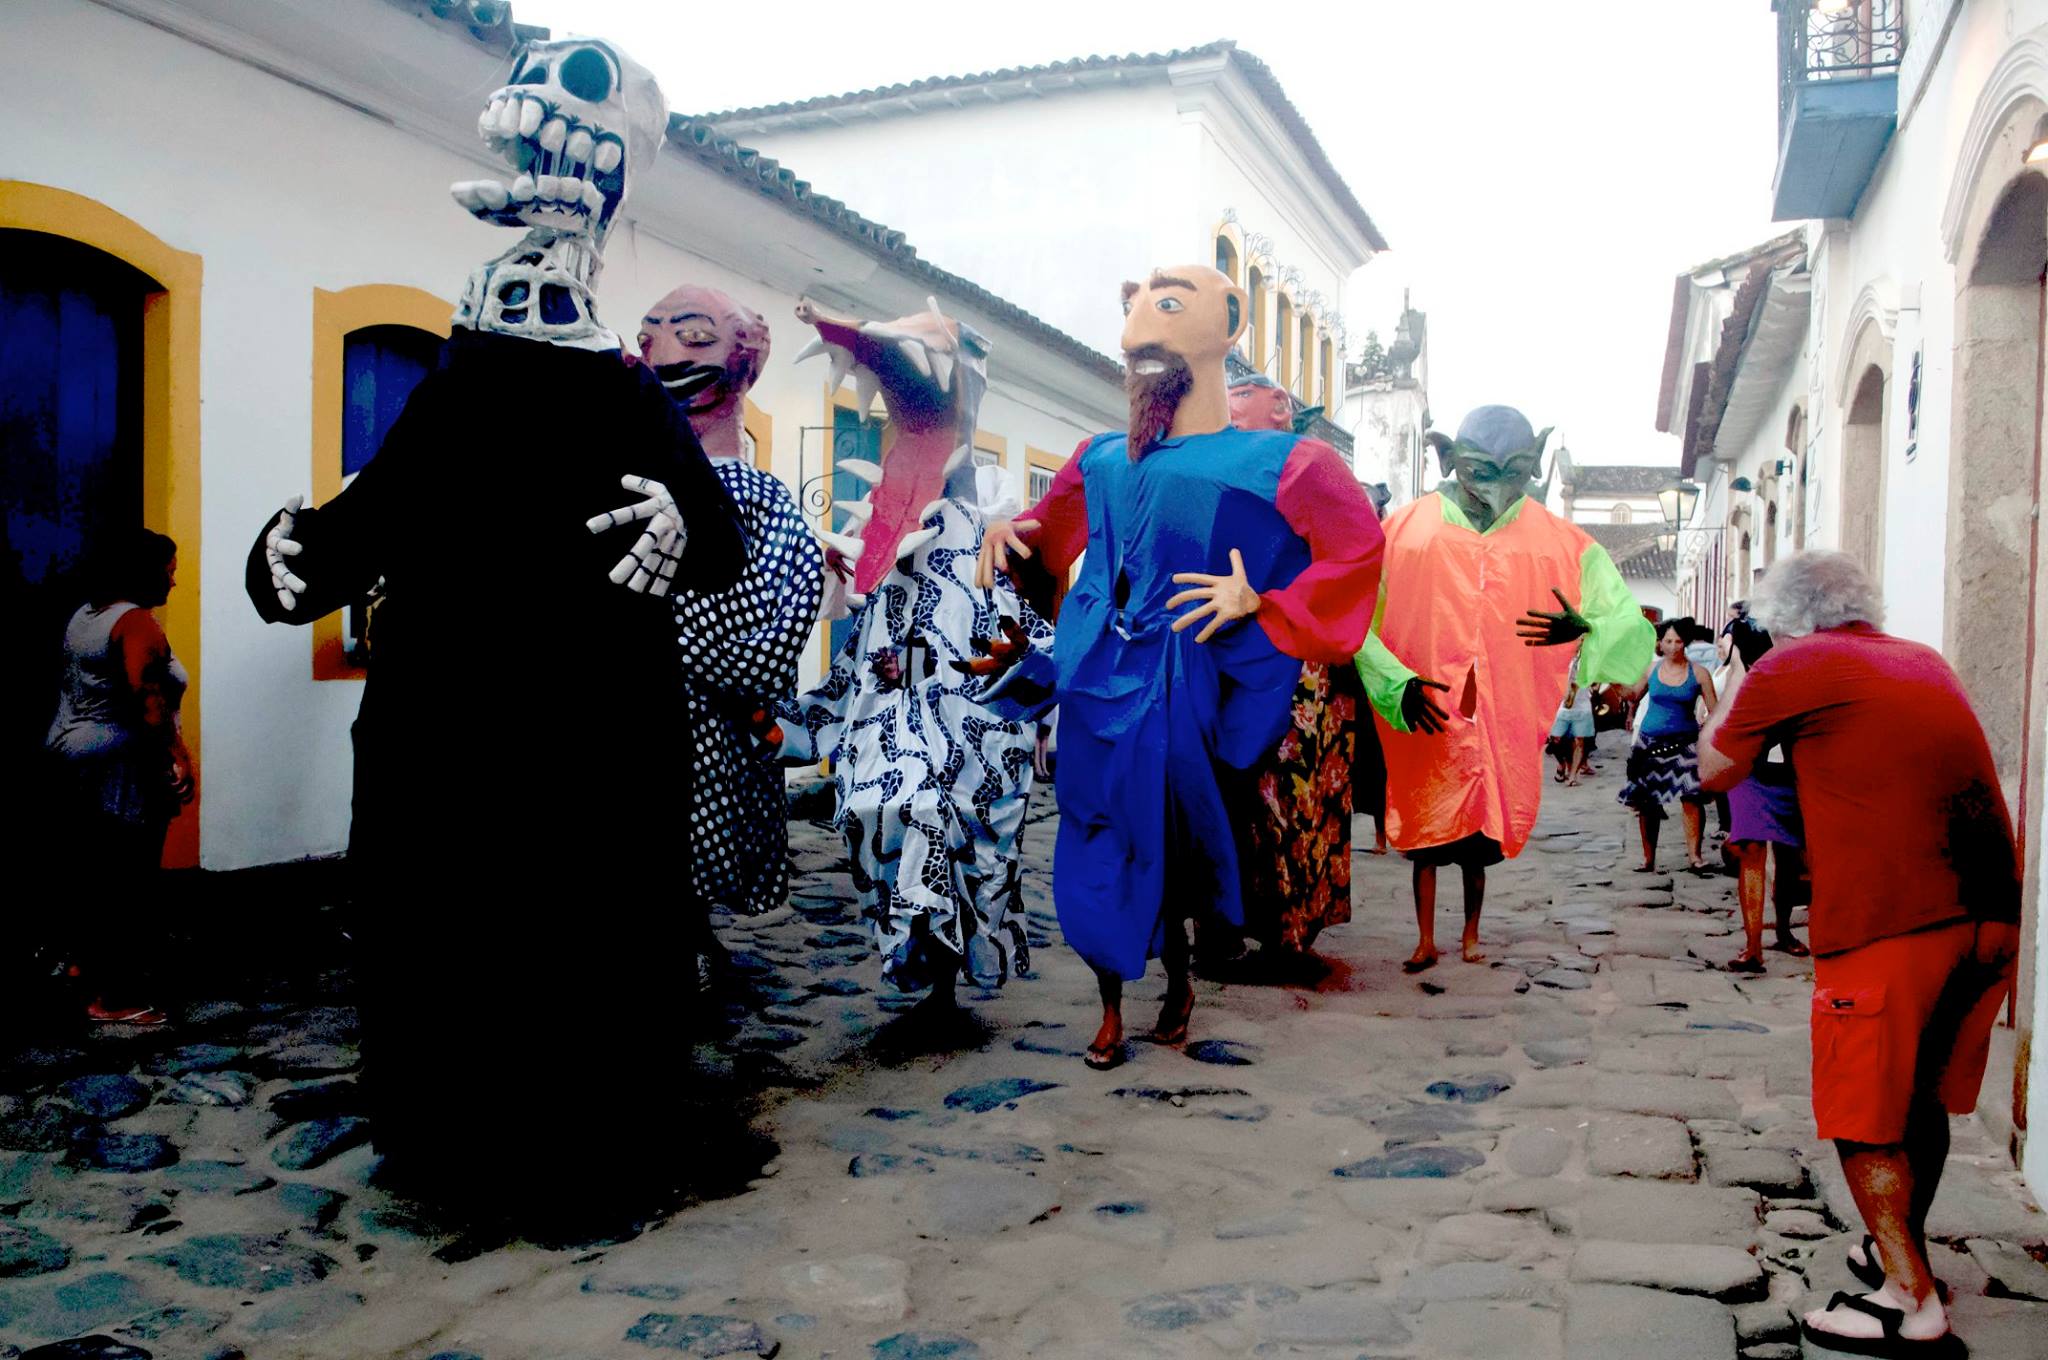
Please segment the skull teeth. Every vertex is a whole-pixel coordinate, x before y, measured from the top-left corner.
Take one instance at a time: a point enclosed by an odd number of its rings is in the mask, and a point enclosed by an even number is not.
[[[560,152],[565,145],[568,135],[568,126],[565,120],[558,118],[549,119],[540,130],[537,140],[542,149],[551,152]]]
[[[595,169],[601,173],[607,173],[617,168],[623,157],[623,149],[617,141],[606,139],[596,145],[593,162]]]
[[[527,99],[521,102],[519,122],[519,132],[521,136],[532,137],[539,130],[546,112],[538,100]]]
[[[592,155],[594,140],[589,132],[582,128],[578,128],[567,137],[564,149],[570,160],[580,162],[588,161]]]

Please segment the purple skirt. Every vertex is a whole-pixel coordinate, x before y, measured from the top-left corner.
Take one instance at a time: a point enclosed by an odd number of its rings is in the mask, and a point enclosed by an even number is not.
[[[1767,842],[1803,849],[1803,828],[1795,784],[1766,783],[1751,775],[1728,793],[1730,843]]]

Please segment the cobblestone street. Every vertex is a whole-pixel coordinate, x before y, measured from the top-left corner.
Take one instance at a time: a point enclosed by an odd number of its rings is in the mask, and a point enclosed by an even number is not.
[[[90,1052],[35,1049],[13,1063],[0,1110],[0,1355],[531,1359],[676,1354],[927,1360],[938,1357],[1428,1356],[1782,1360],[1800,1353],[1794,1314],[1807,1297],[1844,1287],[1852,1208],[1833,1161],[1809,1136],[1805,964],[1772,953],[1770,976],[1750,981],[1713,969],[1736,952],[1731,881],[1628,873],[1633,829],[1613,800],[1617,758],[1607,770],[1580,791],[1555,788],[1529,854],[1492,872],[1482,966],[1448,961],[1417,980],[1399,970],[1413,942],[1404,864],[1359,853],[1355,921],[1323,938],[1331,975],[1316,989],[1203,984],[1186,1053],[1135,1044],[1127,1066],[1097,1075],[1079,1061],[1096,1017],[1092,977],[1059,941],[1046,894],[1053,823],[1043,815],[1026,833],[1036,976],[971,1002],[992,1028],[982,1047],[950,1056],[876,1060],[901,999],[874,995],[875,972],[830,833],[800,826],[792,907],[724,933],[762,1008],[696,1059],[768,1091],[755,1122],[781,1149],[740,1194],[698,1203],[625,1243],[559,1250],[444,1233],[372,1184],[374,1132],[351,1113],[354,1022],[345,997],[265,1011],[226,1001],[186,1008],[171,1036],[103,1035]],[[1983,1360],[2040,1356],[2048,1330],[2048,1222],[2027,1200],[1996,1130],[1963,1120],[1931,1228],[1960,1333]],[[574,1100],[573,1074],[535,1073],[534,1100]],[[1985,1105],[2009,1105],[2010,1053],[1997,1052]],[[1158,976],[1135,988],[1131,1018],[1149,1022]]]

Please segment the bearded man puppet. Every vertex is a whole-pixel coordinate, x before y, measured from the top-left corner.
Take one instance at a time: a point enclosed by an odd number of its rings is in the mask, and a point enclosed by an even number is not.
[[[1162,268],[1122,288],[1130,428],[1085,440],[1061,469],[1045,498],[1021,520],[991,526],[981,554],[984,580],[1023,557],[1057,577],[1083,562],[1059,615],[1055,651],[1061,720],[1057,788],[1062,813],[1053,887],[1063,932],[1097,973],[1105,1016],[1086,1061],[1103,1069],[1123,1061],[1122,984],[1143,975],[1149,957],[1164,955],[1169,987],[1153,1037],[1169,1044],[1184,1039],[1192,1006],[1184,920],[1209,910],[1235,926],[1244,922],[1240,866],[1227,788],[1275,748],[1289,724],[1303,661],[1345,661],[1364,638],[1378,589],[1382,535],[1365,493],[1333,448],[1290,432],[1231,428],[1224,358],[1247,324],[1244,292],[1211,267]]]
[[[1478,933],[1486,867],[1523,850],[1540,807],[1542,743],[1567,688],[1573,643],[1578,643],[1580,684],[1633,683],[1651,662],[1653,631],[1607,553],[1582,528],[1549,512],[1530,490],[1548,436],[1510,406],[1483,406],[1468,414],[1455,440],[1431,439],[1452,479],[1396,512],[1387,522],[1387,567],[1373,631],[1355,664],[1379,719],[1388,778],[1386,827],[1390,842],[1413,862],[1420,943],[1405,967],[1416,972],[1437,962],[1433,923],[1437,869],[1459,865],[1465,878],[1463,957],[1482,959]]]
[[[977,586],[974,565],[990,513],[1005,513],[1002,471],[972,464],[972,438],[986,384],[987,343],[972,328],[941,314],[934,299],[927,311],[886,323],[835,317],[804,301],[797,314],[818,332],[817,351],[831,357],[830,387],[853,377],[863,414],[879,392],[891,426],[879,464],[841,457],[834,467],[873,486],[867,497],[835,506],[845,523],[827,533],[827,616],[853,618],[848,638],[821,684],[782,706],[783,759],[793,764],[832,762],[838,827],[846,838],[853,879],[888,981],[905,990],[930,989],[919,1016],[942,1021],[951,1014],[960,976],[991,986],[1027,970],[1028,954],[1018,894],[1018,845],[1033,774],[1038,705],[990,707],[991,695],[1013,677],[1020,652],[1049,647],[1053,631],[1005,585]]]
[[[784,483],[743,457],[742,428],[746,396],[763,368],[770,349],[769,326],[760,315],[717,290],[684,285],[652,305],[637,336],[641,356],[680,405],[736,508],[750,553],[738,583],[717,594],[681,588],[673,595],[695,768],[689,817],[689,908],[699,913],[720,909],[750,915],[780,907],[787,894],[788,823],[775,707],[794,696],[800,657],[818,617],[823,585],[822,552]],[[700,958],[708,961],[719,953],[707,929],[700,943]]]
[[[482,223],[523,229],[519,243],[471,273],[439,364],[414,390],[374,458],[338,497],[315,511],[294,500],[265,526],[248,558],[248,594],[266,621],[305,624],[385,583],[376,654],[357,715],[350,859],[357,883],[358,982],[375,1142],[390,1169],[424,1191],[540,1214],[582,1211],[645,1195],[674,1176],[642,1098],[646,1070],[674,1062],[673,966],[690,937],[672,899],[685,880],[693,747],[671,608],[657,596],[673,585],[716,592],[736,580],[746,559],[733,506],[680,410],[649,368],[628,364],[593,306],[602,250],[636,177],[651,170],[667,121],[654,78],[608,43],[574,39],[527,44],[479,119],[485,144],[511,161],[511,178],[455,184],[456,201]],[[533,1102],[526,1093],[534,1070],[576,1073],[576,1099]],[[290,816],[293,749],[279,734],[280,815]],[[621,525],[638,534],[624,559],[608,532]],[[622,484],[641,500],[618,511]]]

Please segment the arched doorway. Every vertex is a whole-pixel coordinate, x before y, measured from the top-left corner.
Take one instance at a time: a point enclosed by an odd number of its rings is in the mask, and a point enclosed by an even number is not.
[[[1840,550],[1857,559],[1880,585],[1883,581],[1882,530],[1886,421],[1887,368],[1877,362],[1862,362],[1855,371],[1854,385],[1845,404],[1839,489],[1841,507]],[[1882,341],[1874,324],[1865,329],[1858,350]]]
[[[2048,179],[2026,172],[2007,185],[1988,214],[1958,297],[1948,528],[1950,537],[1944,633],[1946,648],[1980,713],[2010,794],[2023,798],[2016,785],[2022,760],[2029,663],[2025,645],[2031,627],[2035,548],[2031,512],[2038,499],[2043,276],[2048,267]]]
[[[84,573],[100,548],[116,535],[143,522],[141,325],[144,300],[157,284],[127,263],[81,243],[35,232],[0,229],[0,590],[20,664],[5,668],[7,693],[0,703],[10,761],[39,747],[56,702],[61,636],[68,618],[85,597]]]
[[[1966,203],[1952,239],[1958,280],[1951,404],[1943,645],[1980,714],[2013,814],[2023,854],[2021,963],[2014,1009],[2021,1029],[2018,1051],[2029,1053],[2037,977],[2040,862],[2033,835],[2042,789],[2041,719],[2044,703],[2039,650],[2041,588],[2038,513],[2042,483],[2044,325],[2048,325],[2048,181],[2022,163],[2046,104],[2031,95],[2010,101],[1960,163],[1975,180],[1955,185],[1951,204]],[[2015,1090],[2014,1125],[2023,1131],[2028,1123],[2027,1068],[2023,1062]]]
[[[80,194],[24,181],[0,179],[0,222],[9,315],[0,319],[0,344],[15,341],[0,364],[0,404],[8,407],[0,457],[5,466],[10,572],[9,625],[43,610],[63,611],[61,574],[86,557],[97,516],[116,515],[174,537],[180,548],[179,586],[160,615],[173,648],[191,674],[182,715],[185,738],[204,771],[200,611],[204,558],[201,544],[198,374],[201,259],[168,245],[137,223]],[[32,711],[48,719],[42,675],[25,655],[5,685],[12,700],[15,681],[36,686],[31,702],[11,707],[4,723],[11,745],[33,726]],[[200,806],[197,802],[172,822],[164,863],[179,868],[198,863]],[[60,319],[56,367],[34,358],[32,313],[54,306]],[[54,372],[63,411],[54,425],[31,413],[43,408]],[[115,413],[113,426],[80,436],[94,426],[93,410]],[[87,496],[83,502],[62,506],[66,486]],[[29,540],[58,550],[39,558]],[[30,572],[43,573],[41,591],[30,583]],[[28,267],[33,258],[57,272]]]

